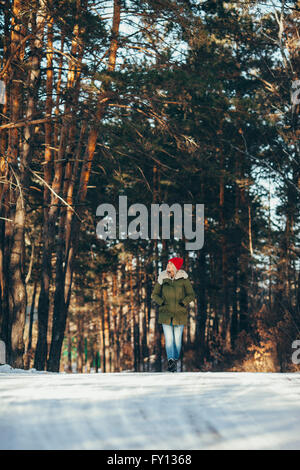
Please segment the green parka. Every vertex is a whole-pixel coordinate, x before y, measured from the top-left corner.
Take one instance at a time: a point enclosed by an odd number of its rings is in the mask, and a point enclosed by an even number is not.
[[[187,273],[183,269],[179,269],[176,273],[173,279],[171,278],[166,270],[163,271],[159,274],[158,279],[154,287],[151,298],[155,302],[159,305],[159,316],[158,321],[159,323],[170,324],[172,317],[173,319],[173,324],[176,325],[182,324],[186,326],[188,313],[187,310],[187,305],[195,299],[195,294]]]

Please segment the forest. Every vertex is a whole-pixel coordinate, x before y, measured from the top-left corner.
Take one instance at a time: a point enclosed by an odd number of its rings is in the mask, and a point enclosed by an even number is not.
[[[300,341],[300,138],[300,1],[244,0],[234,1],[210,0],[0,0],[0,340],[6,345],[6,363],[18,368],[66,372],[161,372],[165,365],[164,337],[158,319],[158,307],[151,299],[154,284],[172,256],[182,257],[197,298],[188,306],[188,322],[183,334],[182,371],[299,372],[300,361],[292,360],[295,342]],[[151,212],[151,205],[190,205],[195,226],[196,205],[203,205],[204,244],[198,249],[186,249],[187,236],[176,237],[173,211],[170,215],[171,236],[126,237],[118,225],[115,238],[98,238],[99,205],[111,204],[118,214],[120,197],[127,196],[127,206],[138,212],[141,204]],[[128,212],[128,224],[134,220],[133,212]]]

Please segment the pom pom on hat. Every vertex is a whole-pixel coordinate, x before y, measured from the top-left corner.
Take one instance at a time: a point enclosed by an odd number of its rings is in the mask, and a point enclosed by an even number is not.
[[[170,261],[167,262],[172,262],[173,264],[176,268],[178,270],[182,267],[183,263],[183,258],[178,257],[174,257],[168,260]]]

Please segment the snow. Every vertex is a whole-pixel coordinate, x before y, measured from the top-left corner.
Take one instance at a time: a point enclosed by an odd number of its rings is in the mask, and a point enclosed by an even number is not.
[[[0,374],[7,373],[15,373],[13,374],[20,373],[26,374],[29,373],[39,373],[39,374],[43,373],[43,374],[47,372],[43,371],[38,371],[34,368],[27,370],[14,368],[7,364],[3,364],[5,365],[0,365]]]
[[[5,365],[0,367],[0,449],[61,450],[65,449],[150,450],[248,449],[281,450],[300,449],[300,373],[250,373],[228,372],[137,373],[75,374],[38,372],[33,369],[29,371],[17,370]]]

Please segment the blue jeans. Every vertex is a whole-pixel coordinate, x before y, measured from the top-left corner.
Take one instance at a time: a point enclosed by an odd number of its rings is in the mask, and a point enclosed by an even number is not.
[[[165,338],[165,344],[168,361],[171,358],[175,359],[179,359],[181,348],[182,340],[182,336],[184,325],[173,325],[171,319],[171,324],[162,324]]]

